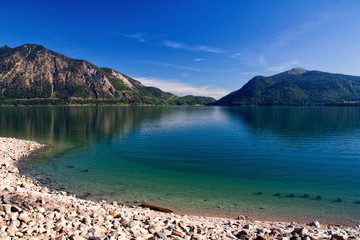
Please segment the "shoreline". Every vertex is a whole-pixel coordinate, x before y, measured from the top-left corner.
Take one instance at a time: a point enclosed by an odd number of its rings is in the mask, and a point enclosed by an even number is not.
[[[305,216],[303,217],[295,215],[272,215],[252,213],[251,211],[239,211],[233,212],[229,209],[226,210],[217,208],[208,209],[198,208],[187,208],[182,206],[180,207],[172,202],[171,204],[165,203],[160,203],[148,201],[125,201],[102,197],[89,195],[89,196],[82,194],[78,195],[75,191],[70,191],[69,194],[73,194],[78,197],[78,198],[96,202],[99,202],[103,200],[110,202],[116,201],[120,204],[128,207],[137,206],[144,202],[153,204],[159,206],[168,207],[172,209],[178,215],[194,216],[198,216],[214,218],[218,218],[237,219],[239,215],[243,216],[247,219],[251,221],[272,222],[296,222],[306,224],[315,221],[321,222],[322,224],[327,225],[333,226],[338,225],[346,227],[353,227],[359,225],[359,223],[355,221],[350,220],[336,219],[316,217],[309,217]],[[46,183],[42,185],[48,187]],[[57,188],[54,189],[61,191]]]
[[[1,194],[0,221],[0,239],[7,239],[54,239],[90,239],[94,237],[98,239],[146,239],[252,239],[345,239],[360,239],[360,225],[353,227],[337,225],[329,225],[313,222],[308,224],[291,222],[277,222],[249,220],[242,216],[237,219],[222,217],[209,217],[158,212],[136,206],[132,207],[121,205],[116,202],[108,203],[104,201],[98,202],[81,199],[62,191],[50,190],[46,187],[41,186],[37,181],[21,175],[16,165],[17,161],[33,152],[46,146],[35,142],[10,138],[0,138],[0,163],[1,167],[0,190]]]

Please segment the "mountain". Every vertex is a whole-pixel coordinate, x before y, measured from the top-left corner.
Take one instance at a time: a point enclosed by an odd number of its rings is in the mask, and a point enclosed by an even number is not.
[[[317,71],[309,71],[302,68],[294,68],[294,69],[269,77],[257,76],[253,78],[240,89],[229,94],[212,104],[215,105],[298,105],[356,105],[360,103],[360,77],[340,74],[335,74]]]
[[[143,86],[140,82],[110,68],[100,68],[87,61],[73,59],[47,49],[41,45],[27,44],[19,47],[13,48],[6,46],[0,47],[0,103],[7,104],[16,103],[29,104],[58,104],[81,103],[106,103],[168,105],[184,105],[207,104],[215,101],[215,99],[208,97],[199,97],[191,96],[179,97],[171,93],[165,92],[157,88]]]

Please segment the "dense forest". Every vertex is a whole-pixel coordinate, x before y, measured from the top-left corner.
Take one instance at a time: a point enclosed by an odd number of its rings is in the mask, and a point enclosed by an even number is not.
[[[214,103],[216,105],[291,105],[295,106],[312,105],[359,105],[360,101],[360,77],[316,71],[310,71],[300,68],[297,68],[269,77],[258,76],[253,78],[240,89],[231,93]]]

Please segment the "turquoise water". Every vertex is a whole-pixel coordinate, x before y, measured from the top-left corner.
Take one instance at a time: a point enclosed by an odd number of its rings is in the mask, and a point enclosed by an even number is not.
[[[130,107],[108,106],[57,107],[0,107],[0,135],[34,140],[51,144],[50,148],[34,155],[19,165],[25,174],[40,179],[43,183],[55,188],[69,191],[81,197],[98,200],[116,201],[131,204],[145,202],[174,209],[177,213],[229,216],[245,215],[255,219],[267,220],[308,221],[317,220],[328,223],[360,224],[360,216],[360,181],[360,107],[241,107],[237,108],[215,107]]]

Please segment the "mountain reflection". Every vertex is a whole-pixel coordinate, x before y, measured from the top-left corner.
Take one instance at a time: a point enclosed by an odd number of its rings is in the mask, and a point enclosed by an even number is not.
[[[4,137],[14,137],[51,143],[76,144],[86,144],[101,139],[109,140],[120,137],[139,127],[143,121],[160,116],[164,111],[171,112],[171,109],[158,107],[147,107],[91,106],[44,106],[42,107],[4,107],[0,108],[0,135]]]
[[[319,136],[337,132],[342,133],[351,132],[360,129],[360,107],[236,107],[234,108],[224,108],[223,111],[228,115],[231,120],[229,121],[244,123],[255,131],[270,131],[275,134],[298,135],[305,135],[310,134]]]
[[[182,128],[206,126],[207,123],[220,124],[227,122],[231,124],[238,124],[250,131],[270,131],[275,134],[284,134],[290,136],[301,136],[305,135],[320,136],[328,134],[352,132],[360,129],[360,107],[354,107],[228,107],[148,107],[112,106],[39,106],[35,107],[0,107],[0,136],[7,137],[14,137],[50,143],[59,143],[73,145],[78,145],[92,143],[98,140],[112,141],[137,130],[150,131],[157,129],[169,130]]]

